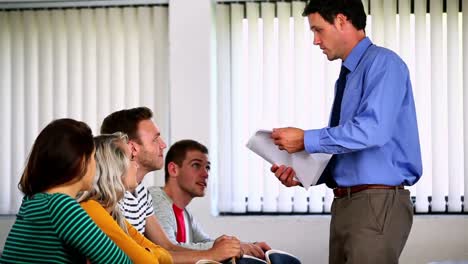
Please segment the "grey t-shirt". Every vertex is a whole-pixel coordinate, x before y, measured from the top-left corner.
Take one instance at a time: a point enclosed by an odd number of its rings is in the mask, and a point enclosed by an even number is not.
[[[184,213],[187,237],[188,241],[185,243],[180,243],[176,241],[177,229],[177,224],[174,212],[172,207],[173,201],[167,195],[161,187],[152,186],[154,187],[147,188],[152,197],[153,203],[154,213],[165,232],[172,243],[191,249],[201,250],[210,249],[215,241],[204,232],[198,222],[194,219],[192,214],[185,207]]]

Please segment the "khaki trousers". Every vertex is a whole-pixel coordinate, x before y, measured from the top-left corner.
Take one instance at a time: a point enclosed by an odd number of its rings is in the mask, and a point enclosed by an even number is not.
[[[332,205],[331,212],[332,216],[330,225],[329,264],[391,264],[398,263],[399,257],[404,247],[411,229],[413,218],[413,205],[410,199],[410,194],[408,190],[400,189],[369,189],[346,196],[342,198],[335,198]]]

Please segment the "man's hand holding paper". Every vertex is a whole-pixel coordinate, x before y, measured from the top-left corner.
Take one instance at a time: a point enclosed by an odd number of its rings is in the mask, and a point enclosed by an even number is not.
[[[290,154],[304,150],[304,132],[302,129],[291,127],[285,128],[274,128],[272,132],[271,137],[273,140],[275,145],[277,145],[280,150],[285,150]]]
[[[286,150],[289,154],[304,150],[304,132],[302,129],[287,127],[289,128],[274,128],[272,132],[271,137],[280,150]],[[273,164],[270,170],[274,173],[276,177],[280,180],[282,184],[288,187],[297,186],[302,184],[296,179],[294,169],[281,164],[277,165],[278,164]]]
[[[294,169],[290,167],[286,167],[285,165],[278,166],[277,164],[273,164],[270,170],[274,173],[276,177],[280,180],[282,184],[288,187],[298,186],[302,184],[296,179]]]
[[[263,130],[257,131],[249,140],[247,147],[267,161],[272,165],[271,170],[280,181],[286,186],[290,187],[302,184],[303,187],[308,188],[312,185],[316,184],[331,157],[329,154],[310,154],[304,151],[304,146],[303,139],[304,133],[301,129],[293,128],[281,128],[273,131]]]

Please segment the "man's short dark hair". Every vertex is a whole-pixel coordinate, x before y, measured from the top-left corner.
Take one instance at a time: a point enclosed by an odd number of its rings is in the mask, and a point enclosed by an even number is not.
[[[181,167],[186,157],[186,153],[189,151],[199,151],[205,154],[208,154],[208,150],[206,146],[194,140],[187,139],[181,140],[173,144],[169,149],[166,156],[165,163],[165,182],[168,182],[170,176],[168,170],[168,165],[171,161],[175,163],[180,167]]]
[[[341,14],[345,15],[351,22],[356,29],[360,30],[364,30],[366,26],[366,16],[363,5],[361,0],[310,0],[307,4],[303,12],[302,16],[307,16],[311,14],[316,13],[320,14],[328,23],[333,24],[337,14]]]
[[[116,132],[121,132],[126,134],[130,140],[139,140],[139,136],[137,135],[138,127],[139,122],[146,120],[150,120],[153,115],[152,111],[146,107],[138,107],[136,108],[120,110],[109,115],[104,119],[100,130],[101,134],[112,134]]]

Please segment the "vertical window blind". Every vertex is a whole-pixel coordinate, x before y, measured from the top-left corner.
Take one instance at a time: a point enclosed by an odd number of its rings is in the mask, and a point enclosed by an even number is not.
[[[92,128],[94,135],[99,133],[100,124],[105,116],[116,110],[144,105],[154,110],[156,119],[164,135],[168,136],[169,128],[168,105],[169,99],[168,82],[168,6],[140,6],[142,7],[82,8],[33,10],[0,11],[0,117],[2,121],[2,130],[0,160],[0,214],[15,214],[21,202],[22,196],[17,187],[27,157],[35,138],[43,127],[54,119],[66,117],[84,121]],[[145,181],[154,184],[153,177],[146,177]]]
[[[313,37],[306,18],[301,16],[306,3],[302,1],[286,2],[254,2],[217,4],[218,113],[219,152],[218,203],[218,212],[228,214],[329,213],[333,196],[332,192],[323,185],[311,187],[307,190],[301,187],[285,188],[270,171],[270,165],[248,150],[245,145],[249,137],[258,129],[270,129],[274,127],[293,126],[306,129],[323,127],[327,124],[333,98],[333,87],[337,78],[341,61],[329,62],[317,46],[313,46]],[[468,74],[468,1],[418,0],[363,0],[368,17],[366,33],[375,44],[389,48],[398,53],[409,66],[415,96],[423,164],[423,176],[417,184],[409,188],[413,196],[417,213],[466,213],[468,209],[462,202],[463,195],[468,194],[468,164],[468,136],[468,82],[462,78]]]

